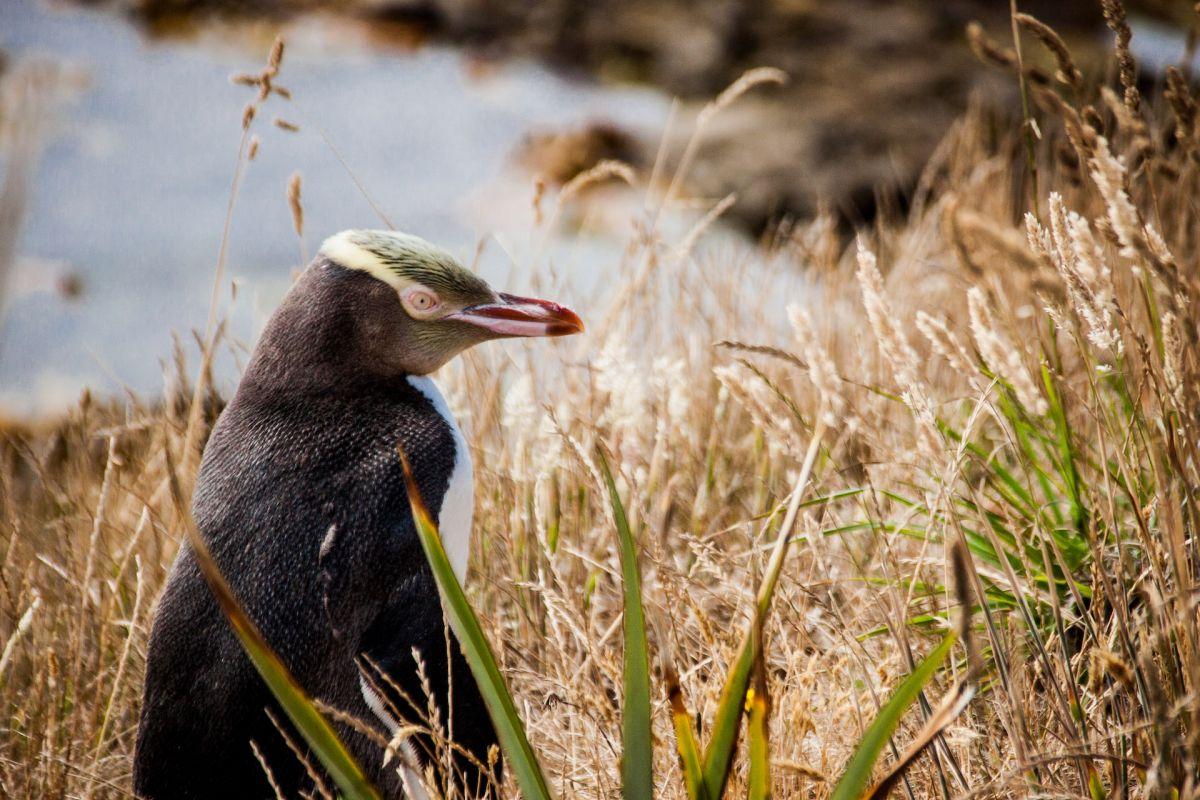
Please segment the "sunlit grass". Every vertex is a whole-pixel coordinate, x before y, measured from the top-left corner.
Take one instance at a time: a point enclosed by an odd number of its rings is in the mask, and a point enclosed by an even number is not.
[[[440,376],[469,435],[478,471],[475,539],[465,592],[450,592],[458,637],[482,660],[493,712],[510,718],[503,795],[607,798],[651,780],[657,797],[857,797],[879,785],[916,796],[1194,797],[1200,775],[1200,648],[1197,604],[1200,400],[1196,110],[1181,76],[1134,112],[1119,98],[1030,85],[1037,125],[1038,209],[1032,216],[1023,134],[968,114],[936,153],[903,218],[882,219],[853,242],[828,217],[783,228],[762,248],[713,241],[709,217],[678,238],[656,227],[662,187],[644,186],[649,213],[634,212],[635,234],[596,295],[576,300],[590,334],[552,347],[485,346]],[[68,415],[38,425],[6,427],[0,445],[0,703],[0,784],[6,797],[127,796],[147,630],[163,579],[186,527],[170,496],[171,462],[186,495],[195,477],[194,455],[220,405],[207,377],[199,384],[182,379],[156,404],[85,399]],[[536,229],[526,256],[541,281],[552,282]],[[951,621],[966,596],[973,612],[960,630]],[[587,192],[577,185],[564,205],[586,204]],[[667,185],[684,200],[686,175]]]

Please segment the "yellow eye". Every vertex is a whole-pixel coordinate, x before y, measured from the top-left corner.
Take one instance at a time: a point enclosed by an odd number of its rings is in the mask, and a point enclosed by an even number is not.
[[[434,309],[438,304],[438,300],[436,296],[430,292],[422,290],[414,290],[408,294],[406,298],[411,309],[417,312],[426,312]]]

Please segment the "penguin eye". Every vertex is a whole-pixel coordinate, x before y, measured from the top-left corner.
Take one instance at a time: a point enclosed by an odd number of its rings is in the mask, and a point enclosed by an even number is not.
[[[406,304],[410,310],[419,314],[423,314],[434,310],[439,305],[439,301],[436,295],[427,290],[421,289],[414,289],[405,295]]]

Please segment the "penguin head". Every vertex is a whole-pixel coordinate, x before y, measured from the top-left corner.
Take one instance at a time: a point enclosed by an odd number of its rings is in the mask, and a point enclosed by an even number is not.
[[[423,375],[435,371],[465,349],[489,339],[516,337],[561,336],[581,332],[584,324],[572,310],[553,302],[498,292],[445,251],[415,236],[394,231],[374,230],[346,230],[325,240],[318,255],[337,267],[364,272],[394,290],[394,307],[390,297],[385,301],[390,307],[372,311],[381,317],[368,326],[377,337],[376,344],[387,351],[387,360],[404,373]]]

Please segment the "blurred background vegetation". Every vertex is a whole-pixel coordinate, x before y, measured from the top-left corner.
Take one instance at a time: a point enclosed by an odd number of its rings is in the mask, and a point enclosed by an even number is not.
[[[1020,112],[1015,82],[974,56],[966,31],[971,20],[1000,41],[1010,39],[1007,3],[988,1],[912,2],[757,0],[554,2],[322,0],[120,0],[76,3],[9,0],[0,7],[0,47],[9,77],[4,108],[29,131],[6,126],[5,230],[0,231],[0,410],[19,415],[60,410],[87,384],[106,392],[157,392],[170,331],[185,336],[202,322],[233,163],[223,143],[236,142],[242,97],[225,86],[226,75],[250,65],[279,29],[289,37],[293,104],[276,112],[301,128],[295,136],[272,130],[245,185],[231,242],[231,275],[244,290],[228,321],[235,338],[250,340],[300,264],[282,194],[291,172],[303,168],[310,252],[329,231],[381,223],[338,161],[343,158],[391,220],[473,258],[479,249],[484,271],[508,274],[532,219],[533,183],[562,184],[602,159],[616,158],[648,173],[662,142],[667,170],[679,159],[702,104],[750,67],[777,66],[791,77],[787,85],[756,92],[720,116],[701,143],[683,193],[698,202],[738,193],[724,218],[732,235],[762,237],[782,220],[807,219],[828,208],[848,227],[904,211],[921,168],[954,121],[972,102],[1004,121]],[[550,246],[557,262],[581,276],[597,273],[619,252],[635,197],[601,191],[588,211],[564,222]],[[1150,82],[1167,63],[1189,58],[1190,2],[1137,2],[1131,8],[1136,53]],[[1082,64],[1101,68],[1110,40],[1097,2],[1036,0],[1020,7],[1057,28]],[[43,91],[23,97],[13,74],[35,71]],[[223,379],[236,374],[236,354],[217,364]],[[1038,48],[1029,59],[1051,69],[1049,57]]]

